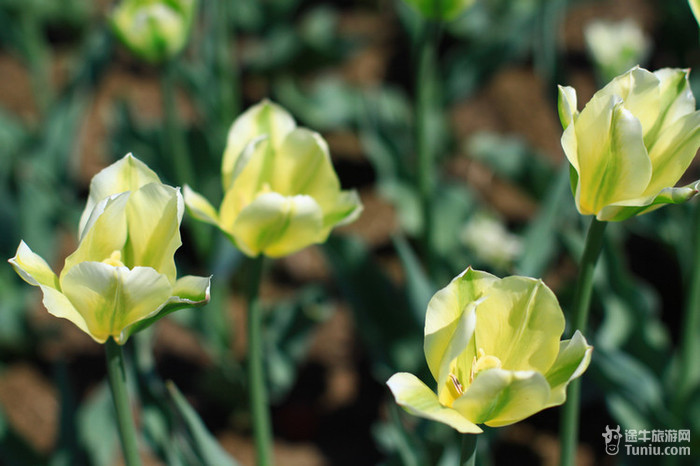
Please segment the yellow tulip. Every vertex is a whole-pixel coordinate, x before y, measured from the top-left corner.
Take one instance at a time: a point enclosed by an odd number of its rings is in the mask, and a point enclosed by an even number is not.
[[[481,433],[480,424],[496,427],[515,423],[541,410],[564,403],[568,383],[582,374],[589,364],[592,349],[578,330],[570,340],[560,341],[565,325],[564,316],[554,295],[541,280],[516,276],[500,279],[492,275],[469,268],[433,296],[426,312],[424,351],[429,368],[437,383],[437,394],[411,373],[396,373],[387,382],[398,404],[412,414],[444,423],[463,433]]]
[[[218,226],[241,251],[252,257],[262,254],[271,257],[285,256],[311,245],[325,241],[333,227],[351,222],[361,213],[362,206],[356,191],[342,191],[332,165],[327,144],[319,134],[297,126],[292,117],[280,106],[266,100],[245,111],[233,124],[230,130],[222,164],[222,176],[224,197],[218,212],[203,196],[184,186],[185,202],[192,215],[199,219]]]
[[[695,100],[688,81],[688,70],[664,69],[652,72],[636,67],[614,79],[594,96],[581,112],[577,110],[576,92],[573,88],[559,86],[559,113],[563,128],[562,145],[572,167],[571,180],[577,208],[582,215],[595,215],[600,221],[618,221],[647,212],[669,203],[682,203],[695,196],[700,188],[700,181],[681,187],[674,187],[691,163],[700,144],[700,112],[695,110]]]
[[[172,57],[181,51],[186,45],[197,4],[196,0],[124,0],[114,8],[112,16],[112,27],[118,37],[126,47],[130,49],[134,54],[147,61],[155,63],[160,62]]]
[[[174,253],[181,244],[179,228],[184,210],[183,199],[178,189],[162,184],[156,174],[130,154],[101,171],[92,179],[88,201],[80,221],[78,248],[67,257],[60,275],[54,273],[44,259],[34,253],[22,240],[15,256],[9,260],[19,275],[30,284],[42,288],[43,304],[52,315],[68,319],[98,342],[103,344],[111,335],[118,344],[123,344],[130,335],[168,313],[180,308],[204,304],[209,300],[209,277],[186,276],[176,280]]]

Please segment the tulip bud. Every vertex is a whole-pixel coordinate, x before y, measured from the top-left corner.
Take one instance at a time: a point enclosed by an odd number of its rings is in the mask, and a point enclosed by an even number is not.
[[[571,166],[571,182],[577,208],[582,215],[595,215],[600,221],[620,221],[655,209],[665,204],[684,202],[698,194],[699,181],[683,187],[674,187],[691,163],[700,144],[700,112],[695,111],[695,100],[688,81],[688,70],[665,68],[652,73],[636,67],[614,79],[596,94],[580,113],[577,109],[576,91],[570,87],[559,87],[559,115],[563,127],[562,146]]]
[[[270,257],[285,256],[313,244],[325,241],[333,227],[351,222],[361,213],[362,206],[356,191],[342,191],[331,161],[327,144],[319,134],[298,126],[284,109],[269,101],[263,101],[243,113],[233,124],[230,130],[222,164],[222,175],[224,198],[218,211],[202,196],[185,186],[184,190],[185,202],[193,216],[219,227],[240,250],[252,258],[262,253]]]
[[[101,171],[92,179],[88,201],[81,218],[78,249],[67,257],[60,275],[56,275],[42,258],[36,254],[22,241],[15,256],[9,260],[19,275],[30,284],[42,288],[43,303],[51,315],[68,319],[98,342],[103,343],[111,336],[119,345],[124,343],[130,335],[165,315],[180,308],[205,304],[209,299],[209,278],[189,276],[176,279],[174,252],[181,245],[179,227],[184,210],[184,204],[179,189],[164,185],[148,167],[130,154]]]
[[[570,340],[560,341],[565,323],[563,314],[555,296],[540,280],[516,276],[499,279],[492,275],[469,268],[433,296],[426,312],[424,351],[429,368],[437,383],[437,394],[411,373],[396,373],[387,382],[397,402],[412,414],[444,423],[463,433],[481,433],[480,423],[496,428],[518,422],[541,410],[564,403],[568,383],[582,374],[589,365],[592,349],[578,330]]]
[[[113,10],[112,25],[115,32],[124,45],[136,55],[149,62],[156,63],[162,62],[178,54],[186,45],[196,6],[196,0],[124,0]]]

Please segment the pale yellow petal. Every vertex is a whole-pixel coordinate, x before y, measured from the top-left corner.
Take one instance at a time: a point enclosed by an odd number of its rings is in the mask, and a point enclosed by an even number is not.
[[[544,376],[538,372],[530,371],[511,371],[500,369],[489,369],[480,372],[463,395],[454,402],[453,409],[477,425],[483,423],[492,427],[508,425],[522,420],[545,408],[550,392],[549,386]]]
[[[322,230],[322,212],[317,203],[310,196],[300,196],[286,197],[276,193],[266,193],[260,195],[249,205],[242,210],[234,222],[231,232],[241,250],[249,256],[255,256],[262,253],[270,257],[279,257],[290,254],[319,241],[319,236]]]
[[[31,250],[22,239],[19,245],[15,256],[7,261],[13,266],[19,276],[30,285],[37,286],[41,285],[53,288],[59,288],[58,279],[56,275],[52,270],[45,260]]]
[[[83,231],[87,223],[92,211],[96,204],[109,196],[127,191],[133,191],[148,183],[159,183],[160,179],[148,166],[129,153],[121,159],[97,173],[92,179],[90,185],[90,190],[86,206],[81,216],[79,231],[79,237],[83,237]]]
[[[435,393],[411,373],[396,373],[386,382],[395,397],[397,403],[411,414],[446,424],[462,433],[469,433],[474,434],[481,433],[482,429],[455,410],[441,405]]]

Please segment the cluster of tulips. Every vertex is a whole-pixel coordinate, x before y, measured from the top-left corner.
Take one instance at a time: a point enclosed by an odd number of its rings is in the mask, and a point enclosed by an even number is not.
[[[186,208],[193,217],[218,227],[234,246],[250,257],[279,258],[326,240],[334,227],[355,220],[363,209],[357,192],[342,190],[331,162],[328,145],[318,133],[297,126],[290,113],[271,101],[263,101],[244,112],[231,126],[222,162],[222,184],[224,195],[218,208],[188,186],[181,190],[161,183],[159,176],[130,153],[94,176],[78,229],[78,245],[58,274],[23,241],[10,263],[25,281],[42,289],[44,305],[50,314],[69,320],[96,341],[112,347],[124,345],[130,336],[179,308],[203,305],[209,300],[210,277],[177,276],[174,254],[181,244],[179,229]],[[436,382],[430,387],[410,373],[395,373],[387,383],[397,402],[412,414],[447,424],[463,434],[481,434],[483,425],[495,427],[513,424],[543,409],[565,403],[569,384],[585,372],[594,351],[584,337],[590,284],[582,279],[569,339],[561,340],[567,324],[555,294],[539,279],[517,276],[501,278],[468,267],[432,297],[425,316],[424,347],[426,362]],[[571,167],[571,187],[579,213],[594,216],[581,273],[595,265],[605,222],[622,221],[669,204],[685,203],[699,192],[700,182],[677,187],[700,145],[700,112],[696,111],[686,69],[663,69],[653,72],[635,67],[611,80],[579,111],[576,92],[572,87],[559,87],[559,114],[563,128],[562,145]],[[252,383],[251,400],[259,458],[266,458],[270,436],[259,366],[250,361],[259,384]],[[165,32],[181,38],[179,17],[168,16]],[[129,29],[128,3],[114,18],[121,31]],[[132,41],[149,41],[144,29],[137,34],[124,34]],[[130,446],[128,426],[120,430],[126,451]],[[118,412],[120,425],[134,422]],[[251,348],[250,358],[260,357],[259,349]],[[160,42],[145,49],[157,54]],[[192,2],[172,3],[191,9]],[[251,334],[251,345],[261,345]]]

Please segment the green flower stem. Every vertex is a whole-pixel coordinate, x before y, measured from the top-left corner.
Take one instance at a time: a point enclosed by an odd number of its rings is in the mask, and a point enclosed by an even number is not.
[[[272,456],[271,451],[272,435],[267,391],[265,383],[263,359],[262,311],[259,299],[259,290],[263,267],[263,256],[261,255],[252,261],[247,292],[248,302],[248,356],[249,394],[258,466],[267,466],[272,464]]]
[[[214,16],[213,20],[216,30],[216,63],[220,100],[220,119],[226,129],[230,125],[234,118],[240,112],[239,105],[240,98],[239,91],[239,75],[238,70],[233,61],[235,50],[234,42],[229,38],[233,31],[229,18],[230,2],[212,2],[210,8]]]
[[[418,46],[417,74],[416,87],[416,142],[417,164],[417,181],[421,204],[423,226],[422,235],[423,256],[427,268],[430,272],[434,267],[432,249],[433,199],[435,182],[435,155],[432,150],[430,137],[431,129],[430,125],[431,109],[435,104],[434,90],[436,85],[437,47],[439,40],[439,23],[426,20],[424,27],[423,36]]]
[[[692,388],[693,382],[697,380],[698,371],[696,362],[700,347],[698,337],[700,326],[700,203],[696,202],[691,230],[693,234],[693,244],[694,252],[691,276],[685,311],[683,318],[682,332],[680,344],[679,369],[679,377],[673,411],[679,420],[681,419]]]
[[[137,466],[141,464],[134,421],[132,415],[128,394],[126,382],[126,373],[123,356],[122,347],[110,337],[105,344],[106,360],[110,387],[116,412],[120,437],[125,463],[128,466]]]
[[[596,264],[602,247],[604,232],[607,223],[598,221],[594,216],[591,222],[587,235],[585,247],[581,261],[571,320],[573,327],[572,332],[578,330],[585,332],[588,320],[593,284],[593,277]],[[580,379],[576,379],[570,383],[568,388],[567,401],[564,405],[561,421],[561,456],[560,465],[565,466],[574,466],[575,452],[578,441],[578,432],[580,400]]]
[[[178,120],[178,114],[176,96],[175,60],[170,60],[164,64],[162,79],[161,80],[165,131],[164,132],[164,154],[168,159],[173,161],[175,175],[179,185],[190,184],[195,184],[193,178],[194,170],[187,149],[187,141],[185,133]]]
[[[476,464],[477,446],[478,434],[464,434],[462,438],[460,466],[473,466]]]

